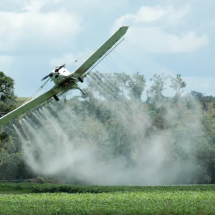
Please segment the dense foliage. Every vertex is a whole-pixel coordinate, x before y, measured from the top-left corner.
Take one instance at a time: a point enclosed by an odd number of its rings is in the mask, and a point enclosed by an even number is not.
[[[171,184],[184,183],[188,184],[201,183],[215,183],[215,121],[213,117],[215,114],[213,105],[214,97],[210,97],[206,96],[201,93],[192,91],[191,94],[183,95],[183,89],[187,86],[180,75],[172,77],[157,74],[152,77],[150,86],[146,91],[147,98],[146,102],[142,101],[143,94],[146,87],[144,76],[138,73],[132,75],[128,75],[123,73],[109,74],[104,74],[97,72],[89,75],[86,80],[87,86],[83,89],[86,95],[74,96],[65,103],[60,102],[56,107],[57,112],[52,109],[49,103],[43,104],[52,115],[55,121],[47,121],[50,125],[42,125],[40,121],[36,118],[32,111],[26,114],[29,119],[27,123],[33,122],[36,129],[36,135],[45,130],[47,132],[52,129],[53,122],[57,121],[60,126],[70,141],[76,140],[79,144],[88,145],[92,148],[96,148],[97,155],[104,163],[109,161],[124,158],[124,166],[128,169],[135,169],[141,163],[143,167],[150,166],[160,178],[159,184]],[[0,147],[0,179],[4,180],[23,179],[39,176],[39,171],[33,174],[24,160],[22,150],[22,141],[15,132],[12,123],[4,127],[4,132],[1,132]],[[15,108],[15,98],[14,93],[13,80],[6,76],[1,72],[1,101],[0,111],[5,113]],[[24,137],[27,135],[26,145],[35,145],[38,139],[28,127],[24,133],[15,119],[13,123],[19,128]],[[157,160],[156,156],[152,155],[148,157],[150,147],[159,148],[157,139],[162,139],[161,145],[163,148],[158,154],[164,153],[161,161]],[[68,126],[69,120],[67,115],[58,115],[58,111],[67,111],[68,108],[74,115],[72,123],[76,126]],[[41,149],[35,149],[35,154],[34,159],[37,159],[40,166],[44,165]],[[59,140],[61,136],[57,138],[48,134],[45,140],[53,144],[61,146]],[[72,183],[90,183],[79,177],[75,178],[74,173]],[[164,90],[169,87],[173,89],[173,96],[165,96]],[[157,161],[156,165],[153,165],[153,159]],[[63,181],[62,177],[57,180]],[[38,110],[41,106],[34,109]],[[155,141],[157,145],[153,145]]]
[[[24,162],[23,157],[21,153],[21,143],[19,139],[12,126],[10,124],[3,129],[0,125],[0,180],[6,180],[21,179],[31,176],[30,172]],[[0,117],[15,109],[18,105],[14,91],[14,80],[0,71]]]

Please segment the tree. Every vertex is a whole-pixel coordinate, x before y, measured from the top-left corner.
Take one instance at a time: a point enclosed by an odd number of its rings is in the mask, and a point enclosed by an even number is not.
[[[5,101],[7,101],[15,98],[14,93],[14,80],[11,78],[7,76],[1,71],[0,72],[0,87],[1,101],[7,102]]]
[[[213,109],[215,106],[215,97],[211,96],[206,96],[202,93],[194,91],[191,91],[191,96],[192,94],[193,98],[197,100],[201,105],[202,110],[203,114],[208,111],[209,104],[207,104],[211,102],[213,105]]]
[[[0,179],[13,179],[15,176],[12,174],[17,174],[15,172],[16,167],[18,167],[18,162],[19,164],[18,157],[20,161],[22,159],[21,155],[18,156],[17,151],[19,151],[21,147],[17,147],[18,145],[15,137],[14,135],[14,139],[11,135],[11,132],[13,129],[11,125],[8,125],[4,127],[4,129],[0,127],[0,157],[1,155],[0,164],[0,169],[1,173],[0,175]],[[8,76],[7,76],[2,72],[0,72],[0,117],[1,117],[16,108],[17,106],[16,98],[14,94],[14,80]],[[10,169],[11,173],[9,174],[8,170],[9,171]]]
[[[197,99],[195,100],[201,101],[204,96],[204,94],[199,92],[193,91],[191,91],[191,96],[193,96],[193,98]]]
[[[140,75],[138,72],[136,73],[132,76],[128,82],[129,90],[129,95],[132,97],[130,98],[141,100],[141,97],[143,92],[146,85],[145,84],[145,79],[143,75]]]
[[[175,78],[174,77],[170,77],[170,81],[171,83],[170,87],[174,89],[175,91],[175,96],[174,98],[176,103],[178,102],[181,96],[182,90],[182,89],[186,87],[186,84],[184,80],[182,79],[180,74],[177,74]]]
[[[149,80],[153,82],[149,90],[147,90],[147,103],[154,104],[152,105],[156,106],[156,104],[163,103],[165,96],[164,98],[163,91],[165,90],[165,86],[169,77],[164,74],[156,74]]]
[[[16,98],[14,94],[14,80],[11,78],[7,76],[2,72],[0,72],[0,117],[6,114],[12,110],[16,108]]]
[[[11,111],[16,108],[16,98],[14,94],[14,80],[11,78],[7,76],[2,72],[0,72],[0,117],[1,117]],[[5,141],[11,142],[10,139],[9,135],[2,131],[1,132],[1,127],[0,129],[0,142],[7,142]]]

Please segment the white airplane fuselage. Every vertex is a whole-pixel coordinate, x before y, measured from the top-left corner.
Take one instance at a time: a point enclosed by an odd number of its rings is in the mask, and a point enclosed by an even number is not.
[[[56,85],[57,85],[59,84],[67,78],[67,76],[71,75],[71,73],[64,67],[63,67],[58,70],[54,69],[54,71],[53,69],[50,76],[52,80],[53,80]]]

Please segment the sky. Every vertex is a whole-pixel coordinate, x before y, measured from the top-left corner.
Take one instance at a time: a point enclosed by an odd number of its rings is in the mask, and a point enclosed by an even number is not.
[[[48,74],[55,67],[65,63],[71,72],[77,67],[73,62],[82,56],[96,49],[104,42],[122,25],[128,25],[129,29],[122,44],[106,59],[97,68],[102,72],[125,72],[131,74],[135,72],[139,72],[144,75],[148,83],[150,78],[156,73],[164,73],[172,75],[181,74],[187,84],[186,92],[193,90],[214,96],[215,92],[215,50],[215,19],[214,14],[215,0],[134,0],[108,0],[12,0],[0,0],[0,70],[15,80],[15,94],[20,97],[30,97],[42,84],[41,79]],[[54,84],[50,83],[44,90],[47,90]]]

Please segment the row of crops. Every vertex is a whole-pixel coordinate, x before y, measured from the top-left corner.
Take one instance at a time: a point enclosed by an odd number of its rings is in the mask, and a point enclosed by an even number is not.
[[[85,185],[77,185],[57,184],[53,184],[49,183],[45,184],[27,183],[0,183],[0,190],[24,190],[29,191],[32,193],[54,193],[58,192],[75,193],[98,193],[119,192],[137,192],[135,191],[144,192],[165,192],[170,191],[168,192],[185,191],[194,191],[196,192],[201,191],[199,192],[206,191],[214,191],[215,193],[215,185],[188,185],[166,186],[99,186],[93,185],[95,186],[89,185],[91,186]]]
[[[14,195],[10,194],[0,194],[0,214],[6,215],[15,214],[81,214],[89,215],[110,214],[199,214],[215,214],[215,186],[211,185],[179,186],[136,187],[122,186],[82,186],[64,185],[42,184],[30,184],[0,184],[0,190],[31,190],[31,192],[37,192],[41,191],[43,193],[35,193]]]

